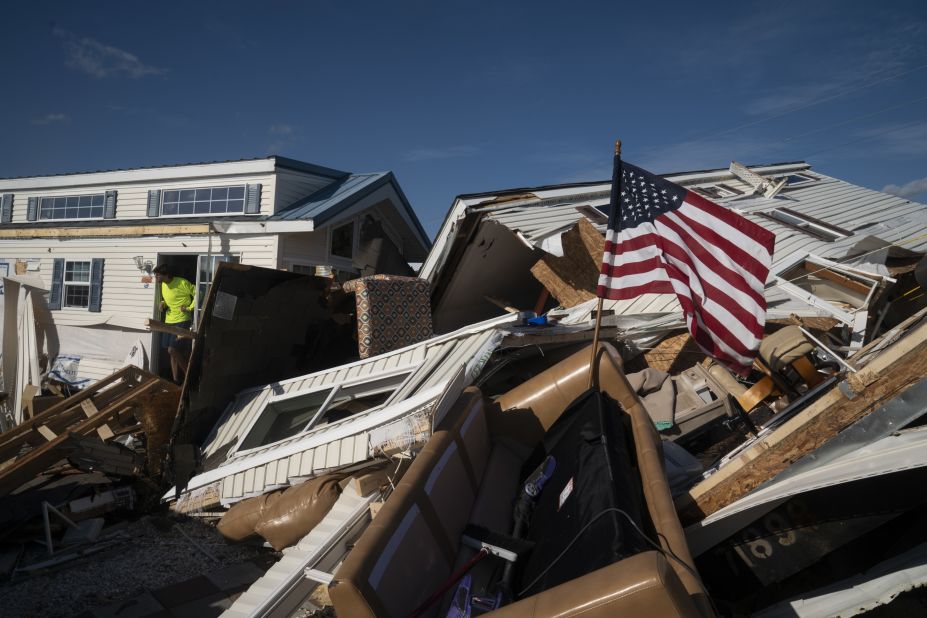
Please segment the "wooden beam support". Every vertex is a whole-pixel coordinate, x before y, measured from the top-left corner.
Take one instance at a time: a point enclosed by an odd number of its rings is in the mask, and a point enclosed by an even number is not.
[[[111,421],[132,404],[140,402],[144,405],[149,399],[161,401],[166,405],[172,405],[175,410],[179,395],[179,388],[175,385],[149,373],[132,367],[125,377],[132,386],[128,388],[115,400],[92,417],[85,419],[67,432],[60,432],[54,439],[34,448],[23,456],[0,471],[0,497],[7,495],[42,472],[62,456],[60,450],[72,434],[80,436],[95,434],[99,428]],[[73,402],[64,408],[79,408]]]
[[[178,235],[205,234],[209,233],[209,224],[157,224],[153,225],[64,228],[58,227],[38,228],[0,229],[0,239],[39,238],[75,238],[116,237],[121,238],[157,235]]]

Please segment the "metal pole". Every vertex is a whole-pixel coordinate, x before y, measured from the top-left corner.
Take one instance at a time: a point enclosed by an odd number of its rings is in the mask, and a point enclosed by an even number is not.
[[[592,388],[595,381],[596,369],[596,358],[599,341],[603,303],[603,298],[599,296],[597,305],[593,340],[591,352],[590,368],[588,388]],[[621,151],[621,140],[616,140],[614,153],[616,157],[620,157]],[[619,176],[613,172],[613,184],[616,182]],[[619,205],[614,203],[610,205],[613,210]]]

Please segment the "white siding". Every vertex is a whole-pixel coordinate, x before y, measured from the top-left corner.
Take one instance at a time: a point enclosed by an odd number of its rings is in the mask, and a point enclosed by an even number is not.
[[[288,266],[293,263],[304,264],[328,264],[332,262],[328,255],[327,249],[328,237],[328,229],[323,229],[311,232],[298,234],[285,234],[280,236],[281,256],[281,264]]]
[[[218,187],[254,183],[262,184],[261,199],[261,215],[269,215],[273,213],[275,201],[275,174],[241,174],[230,176],[171,179],[129,183],[121,182],[88,186],[79,182],[80,175],[75,175],[75,185],[52,188],[34,188],[16,191],[4,188],[3,193],[13,193],[13,223],[30,223],[27,219],[27,206],[29,197],[42,197],[102,193],[108,190],[118,191],[116,214],[117,220],[142,219],[153,222],[170,222],[174,217],[147,218],[148,191],[156,189],[164,190],[190,188]],[[102,225],[107,225],[113,220],[95,219]]]
[[[140,255],[156,264],[158,253],[183,254],[208,254],[211,240],[204,235],[196,236],[163,236],[134,238],[60,239],[0,239],[0,259],[10,261],[10,273],[15,272],[15,261],[20,260],[39,260],[39,270],[29,273],[41,276],[50,290],[53,258],[78,259],[104,258],[104,269],[101,312],[97,313],[75,308],[65,308],[51,312],[55,324],[81,326],[107,324],[140,330],[145,328],[145,319],[154,316],[155,283],[145,284],[141,281],[143,274],[135,265],[133,257]],[[225,236],[211,235],[212,254],[239,254],[242,263],[276,269],[277,243],[276,236]]]

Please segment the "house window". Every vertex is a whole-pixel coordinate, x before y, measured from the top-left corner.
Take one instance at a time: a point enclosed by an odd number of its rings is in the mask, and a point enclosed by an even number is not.
[[[39,220],[65,219],[84,219],[103,218],[104,210],[105,194],[47,197],[41,197],[39,205]]]
[[[358,413],[366,411],[381,405],[403,384],[412,372],[404,372],[358,383],[343,385],[298,395],[282,395],[274,398],[266,405],[237,448],[241,451],[271,444],[299,434],[324,424],[333,423]]]
[[[354,231],[354,222],[352,221],[331,230],[331,247],[330,252],[332,256],[340,257],[349,259],[353,259]]]
[[[161,212],[162,216],[176,216],[214,214],[244,213],[245,185],[234,186],[193,189],[165,190],[163,194]]]
[[[826,241],[831,242],[853,235],[853,232],[830,224],[810,216],[785,208],[779,208],[766,213],[762,213],[765,217]]]
[[[85,308],[89,308],[91,261],[66,261],[64,272],[64,307]]]

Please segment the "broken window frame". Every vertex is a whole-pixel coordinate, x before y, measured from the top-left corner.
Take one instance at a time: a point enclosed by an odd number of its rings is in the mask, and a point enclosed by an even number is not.
[[[329,228],[328,241],[328,254],[332,261],[352,263],[357,251],[358,236],[357,223],[356,217],[337,225],[334,225]],[[350,247],[348,256],[337,254],[334,251],[334,244],[336,232],[350,226]]]
[[[366,414],[389,405],[393,394],[403,388],[414,376],[418,365],[400,368],[390,371],[361,377],[357,379],[333,385],[327,384],[306,390],[284,393],[270,397],[261,407],[260,411],[254,415],[233,449],[229,453],[229,457],[241,455],[267,448],[277,444],[312,432],[321,418],[336,404],[342,404],[345,400],[338,397],[346,391],[358,389],[350,394],[352,399],[385,393],[389,393],[384,402],[362,411],[325,425],[326,430],[337,424],[348,421],[360,414]],[[273,419],[269,424],[258,444],[249,446],[251,434],[264,416],[273,412],[272,407],[277,404],[327,391],[327,395],[306,424],[299,431],[269,442],[265,441],[273,426]],[[372,385],[378,382],[386,382],[378,386]]]
[[[787,180],[786,189],[796,187],[800,187],[814,182],[818,182],[820,178],[811,175],[803,172],[792,172],[777,178],[777,180],[785,179]],[[797,181],[793,182],[791,178],[797,178]]]
[[[827,242],[833,242],[855,235],[852,231],[847,230],[815,218],[784,207],[779,207],[769,211],[758,214],[777,223],[807,234]]]

